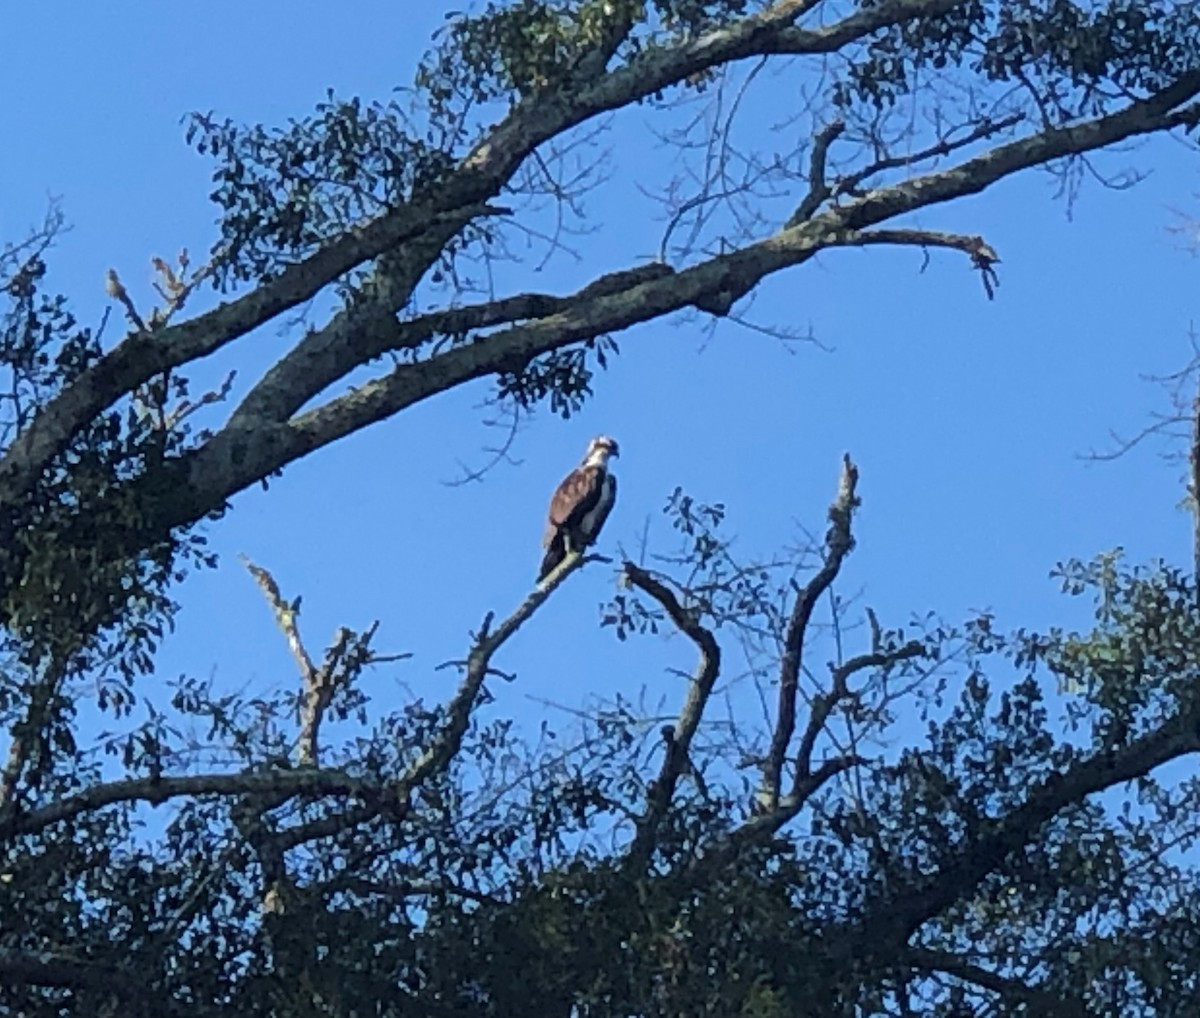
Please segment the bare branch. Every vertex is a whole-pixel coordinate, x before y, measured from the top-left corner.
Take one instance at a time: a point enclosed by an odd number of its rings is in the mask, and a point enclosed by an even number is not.
[[[786,227],[793,227],[811,218],[819,208],[833,193],[828,185],[826,177],[828,153],[831,145],[846,129],[843,121],[834,121],[818,131],[814,138],[809,171],[809,191],[793,215],[786,223]]]
[[[317,670],[303,643],[298,627],[299,601],[290,603],[284,600],[272,575],[265,569],[256,565],[242,553],[240,559],[263,593],[273,611],[277,624],[286,637],[291,652],[296,661],[306,688],[310,687],[315,681]]]
[[[824,564],[799,593],[788,622],[780,671],[777,717],[764,770],[759,803],[768,814],[779,808],[784,765],[795,728],[797,698],[804,643],[809,623],[818,600],[832,584],[854,544],[851,529],[853,514],[859,503],[856,491],[859,473],[847,454],[844,458],[838,494],[829,510],[830,527],[825,538]],[[801,759],[801,770],[807,770],[810,761]]]
[[[652,785],[646,812],[638,823],[636,835],[628,853],[628,863],[636,870],[643,869],[652,852],[659,824],[669,808],[679,777],[693,769],[689,754],[690,746],[720,671],[721,651],[713,633],[699,623],[696,613],[683,607],[673,592],[650,573],[627,560],[623,566],[623,574],[632,584],[661,604],[676,627],[695,644],[701,656],[689,684],[687,695],[676,724],[664,730],[665,752],[659,776]]]
[[[993,299],[999,283],[998,275],[994,267],[1000,260],[994,249],[981,237],[918,229],[878,229],[874,230],[853,232],[847,235],[847,242],[851,244],[872,245],[877,244],[900,245],[913,245],[925,248],[938,247],[962,251],[969,256],[974,267],[979,271],[988,298]]]
[[[925,656],[926,648],[916,641],[912,641],[890,652],[877,651],[857,656],[838,666],[831,667],[831,689],[814,697],[807,723],[798,747],[796,769],[791,798],[802,803],[816,788],[810,788],[816,775],[812,769],[812,760],[817,740],[834,708],[852,695],[848,685],[849,678],[863,670],[889,667],[899,662]]]

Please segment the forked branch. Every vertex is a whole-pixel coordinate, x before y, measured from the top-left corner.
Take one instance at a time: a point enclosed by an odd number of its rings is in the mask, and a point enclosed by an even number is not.
[[[858,470],[847,454],[844,459],[837,496],[828,511],[830,525],[826,535],[823,566],[798,593],[788,622],[780,671],[777,717],[763,774],[759,801],[764,811],[771,813],[779,809],[784,766],[795,729],[797,704],[805,638],[816,604],[833,583],[854,544],[851,528],[854,512],[860,503],[857,494]]]

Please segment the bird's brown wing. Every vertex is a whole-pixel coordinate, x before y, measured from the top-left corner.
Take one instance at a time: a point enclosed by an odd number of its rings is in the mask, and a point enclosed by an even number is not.
[[[560,484],[552,497],[548,517],[548,525],[543,545],[548,547],[561,528],[572,526],[595,505],[600,496],[602,485],[602,471],[595,467],[580,467],[571,472]]]

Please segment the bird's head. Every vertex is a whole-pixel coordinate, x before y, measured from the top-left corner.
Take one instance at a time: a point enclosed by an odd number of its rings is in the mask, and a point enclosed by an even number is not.
[[[609,457],[620,457],[618,443],[612,438],[604,435],[593,438],[589,445],[585,459],[586,464],[601,466],[606,465]]]

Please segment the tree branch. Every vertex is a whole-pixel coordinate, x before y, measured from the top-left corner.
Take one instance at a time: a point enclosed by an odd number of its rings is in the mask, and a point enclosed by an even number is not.
[[[588,561],[588,557],[573,551],[559,565],[497,629],[491,629],[493,615],[486,616],[466,661],[463,681],[447,708],[447,719],[440,733],[399,780],[391,785],[391,795],[386,799],[368,800],[341,813],[328,815],[278,832],[272,838],[273,847],[282,851],[356,827],[377,817],[391,804],[403,815],[413,792],[430,776],[446,768],[459,751],[485,680],[491,671],[490,663],[493,656],[565,581]]]
[[[429,192],[347,232],[245,296],[190,320],[161,330],[135,332],[48,404],[0,459],[0,506],[14,503],[34,486],[41,472],[84,424],[129,392],[162,372],[208,355],[287,310],[300,305],[356,266],[433,232],[449,228],[451,237],[475,217],[497,213],[488,205],[523,162],[542,143],[598,115],[629,105],[723,62],[775,52],[822,54],[910,17],[935,15],[952,9],[964,0],[893,0],[865,9],[820,30],[785,30],[808,6],[798,0],[789,0],[670,48],[650,48],[621,68],[562,90],[548,90],[527,96],[471,150],[451,177]]]
[[[11,815],[0,821],[0,840],[8,840],[18,836],[37,832],[56,823],[70,819],[80,814],[123,802],[145,801],[156,805],[181,796],[223,796],[270,795],[285,800],[296,795],[377,798],[388,791],[377,783],[348,775],[340,771],[307,769],[287,770],[273,769],[232,773],[151,777],[122,780],[101,784],[28,813]]]
[[[869,945],[905,943],[921,925],[972,893],[981,881],[1032,840],[1055,815],[1092,794],[1145,775],[1174,759],[1200,752],[1200,709],[1177,715],[1155,731],[1111,753],[1096,754],[1033,786],[1024,804],[975,835],[964,839],[953,860],[929,876],[914,876],[907,885],[870,912],[861,924],[862,949],[867,951]]]
[[[823,248],[856,243],[857,231],[916,209],[980,191],[1010,173],[1082,150],[1101,147],[1136,135],[1195,122],[1200,108],[1173,109],[1200,90],[1200,71],[1148,99],[1135,101],[1120,112],[1068,127],[1049,130],[1000,146],[959,165],[876,190],[759,242],[658,279],[640,283],[618,293],[586,297],[582,291],[550,315],[477,338],[424,361],[405,366],[280,425],[220,432],[207,446],[182,461],[192,498],[181,501],[182,517],[170,521],[174,526],[223,504],[228,497],[301,456],[447,389],[504,370],[518,369],[535,356],[709,301],[714,293],[746,293],[764,277],[783,268],[802,264]],[[393,335],[400,344],[413,334],[393,324]]]
[[[33,951],[19,952],[0,946],[0,983],[74,989],[83,988],[108,993],[122,1000],[131,1002],[145,999],[145,981],[136,981],[126,972],[115,968],[110,962],[100,963],[49,951]]]
[[[827,125],[817,132],[814,138],[809,171],[809,191],[785,226],[791,228],[811,218],[819,208],[832,194],[826,179],[828,154],[830,146],[845,130],[845,123],[839,120]]]
[[[354,642],[354,653],[350,654],[354,634],[345,627],[339,628],[326,652],[321,667],[315,665],[305,647],[298,628],[299,600],[289,603],[282,596],[275,580],[267,570],[258,566],[242,554],[241,559],[262,591],[272,609],[279,627],[284,634],[298,666],[302,682],[303,698],[300,714],[300,732],[297,742],[296,755],[297,765],[310,767],[319,765],[319,730],[326,710],[339,686],[350,680],[354,668],[365,663],[370,640],[376,630],[374,626]]]
[[[759,803],[768,814],[779,808],[784,764],[795,728],[796,708],[804,641],[815,605],[833,582],[854,543],[851,529],[853,514],[859,503],[856,492],[858,471],[847,454],[844,458],[838,493],[829,510],[830,527],[825,538],[825,555],[822,567],[798,594],[787,627],[784,653],[780,669],[778,711],[767,759],[764,765]],[[826,714],[844,693],[834,688]],[[799,774],[808,770],[809,762],[803,746]],[[809,727],[810,731],[820,712],[815,708]],[[810,742],[816,737],[806,732],[805,741]]]
[[[670,589],[634,563],[626,560],[622,570],[630,583],[658,602],[678,629],[696,645],[700,656],[678,719],[674,727],[664,730],[667,744],[659,776],[651,785],[646,812],[638,822],[636,834],[628,852],[627,864],[636,871],[644,869],[653,850],[659,825],[670,806],[679,777],[691,769],[690,746],[720,671],[721,654],[719,645],[711,632],[699,623],[697,613],[684,608]]]
[[[821,770],[813,773],[812,760],[816,742],[836,704],[852,696],[847,682],[851,676],[863,670],[889,667],[902,661],[925,656],[926,648],[915,640],[891,651],[877,651],[852,658],[840,665],[831,668],[831,687],[829,691],[817,695],[814,699],[807,724],[801,738],[797,753],[796,772],[790,799],[802,804],[826,779],[816,780]],[[858,758],[835,758],[842,761],[859,762]],[[839,771],[847,768],[839,766]]]
[[[1002,976],[953,953],[914,947],[905,951],[900,963],[923,973],[940,972],[990,991],[1007,1003],[1025,1003],[1029,1009],[1030,1018],[1083,1018],[1087,1013],[1086,1005],[1079,998],[1068,998],[1054,992],[1041,989],[1022,980]]]
[[[994,249],[981,237],[918,229],[878,229],[867,231],[850,231],[845,238],[847,244],[865,246],[878,244],[919,246],[923,248],[938,247],[961,251],[969,256],[973,265],[980,273],[988,298],[992,300],[999,283],[998,276],[994,266],[1001,260]]]

